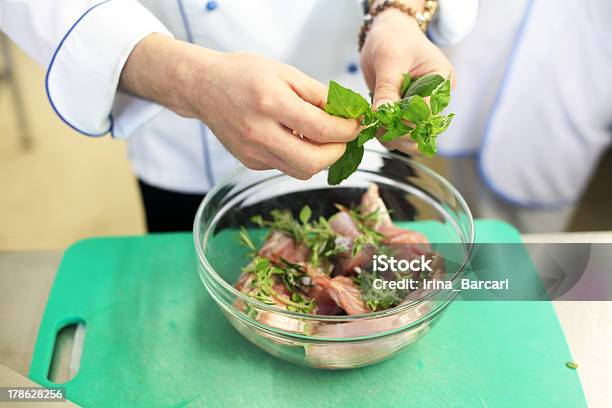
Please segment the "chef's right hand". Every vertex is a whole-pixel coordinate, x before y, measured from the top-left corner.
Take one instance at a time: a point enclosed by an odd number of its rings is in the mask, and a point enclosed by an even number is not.
[[[307,179],[337,161],[344,153],[345,143],[355,138],[359,130],[358,121],[331,116],[323,110],[327,93],[327,87],[290,66],[255,55],[241,53],[231,54],[217,52],[155,34],[144,39],[132,52],[122,72],[121,86],[124,90],[161,104],[183,116],[201,119],[209,127],[229,151],[247,167],[259,170],[274,168],[298,179]]]

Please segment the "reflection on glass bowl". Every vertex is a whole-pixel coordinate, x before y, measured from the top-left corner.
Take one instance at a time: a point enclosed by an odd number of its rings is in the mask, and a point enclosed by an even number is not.
[[[361,367],[386,359],[423,337],[440,318],[457,293],[450,290],[433,290],[416,299],[407,299],[395,308],[361,315],[325,316],[293,312],[260,302],[238,291],[234,286],[248,260],[237,238],[240,226],[249,225],[252,215],[267,214],[274,209],[289,209],[296,213],[305,205],[309,205],[315,217],[332,215],[336,210],[335,203],[349,207],[357,203],[371,182],[377,185],[395,223],[425,233],[431,243],[453,243],[458,252],[446,272],[451,281],[459,281],[465,272],[474,240],[474,229],[472,216],[464,200],[450,184],[430,169],[405,157],[386,152],[366,151],[363,162],[356,173],[339,186],[328,186],[325,171],[305,182],[293,179],[276,171],[256,171],[240,168],[209,192],[198,210],[194,225],[194,238],[200,275],[205,287],[232,325],[247,339],[270,354],[288,361],[313,367],[333,369]]]

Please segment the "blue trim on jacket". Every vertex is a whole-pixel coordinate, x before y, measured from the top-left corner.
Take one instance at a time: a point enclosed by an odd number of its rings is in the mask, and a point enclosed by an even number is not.
[[[187,15],[185,10],[184,5],[182,0],[177,0],[178,5],[181,16],[185,29],[186,35],[188,42],[193,43],[193,36],[190,25],[189,26]]]
[[[113,132],[113,120],[112,113],[109,115],[110,125],[108,130],[102,133],[95,134],[84,131],[71,123],[60,113],[52,99],[49,88],[49,80],[50,74],[57,56],[61,48],[71,33],[84,18],[92,11],[98,7],[113,0],[104,0],[85,11],[68,30],[60,42],[53,54],[46,73],[45,82],[45,88],[48,99],[54,111],[63,122],[73,129],[85,135],[92,137],[100,137]]]
[[[505,71],[503,80],[493,106],[492,112],[487,122],[483,139],[477,158],[477,165],[479,174],[487,188],[497,195],[502,200],[512,205],[529,209],[552,210],[566,208],[574,203],[574,201],[565,201],[549,204],[544,204],[533,201],[523,201],[510,196],[493,183],[484,170],[482,155],[486,149],[491,137],[491,130],[494,118],[509,85],[510,75],[515,63],[519,48],[524,39],[525,30],[530,19],[535,2],[533,0],[529,0],[525,12],[523,19],[518,29],[515,41],[512,48],[509,61]]]
[[[216,184],[211,164],[211,160],[209,148],[208,134],[207,129],[204,124],[200,122],[204,159],[204,163],[205,171],[208,182],[211,187]],[[181,16],[185,29],[187,39],[190,43],[194,43],[194,39],[192,31],[188,20],[186,11],[182,0],[177,0],[177,2]]]
[[[216,184],[214,176],[212,169],[211,157],[210,156],[208,134],[208,129],[204,124],[200,123],[201,132],[202,136],[203,151],[205,158],[205,166],[206,177],[207,177],[211,187]]]

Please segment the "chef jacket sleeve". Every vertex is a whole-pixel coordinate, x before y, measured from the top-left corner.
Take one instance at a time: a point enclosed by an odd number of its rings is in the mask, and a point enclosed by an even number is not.
[[[478,15],[479,7],[479,0],[439,0],[439,7],[438,12],[429,27],[428,34],[434,43],[443,48],[450,47],[459,43],[470,33],[475,26]]]
[[[4,32],[41,65],[48,67],[45,82],[47,94],[52,107],[62,120],[77,131],[90,136],[101,136],[110,132],[117,137],[126,137],[162,110],[161,106],[118,92],[118,85],[121,73],[129,55],[138,42],[153,32],[172,36],[161,22],[136,0],[43,0],[0,0],[0,29]]]

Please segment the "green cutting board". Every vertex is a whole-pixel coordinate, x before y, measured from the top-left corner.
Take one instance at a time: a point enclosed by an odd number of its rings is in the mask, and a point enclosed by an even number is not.
[[[203,288],[196,267],[191,234],[169,234],[138,237],[92,239],[77,243],[66,252],[55,280],[40,328],[29,377],[44,385],[55,385],[47,379],[56,333],[67,324],[83,321],[87,327],[79,372],[66,386],[69,399],[85,407],[331,407],[550,407],[586,407],[576,372],[565,367],[564,363],[572,358],[551,304],[547,302],[455,302],[429,334],[391,359],[370,367],[341,371],[328,371],[306,368],[283,362],[261,351],[241,337],[230,325]],[[521,238],[511,226],[495,221],[477,221],[476,232],[480,242],[517,242]]]

